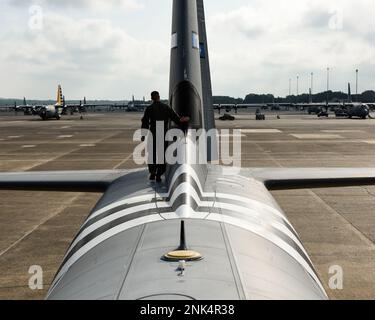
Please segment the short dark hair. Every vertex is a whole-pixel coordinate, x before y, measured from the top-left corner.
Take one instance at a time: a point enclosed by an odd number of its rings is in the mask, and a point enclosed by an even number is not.
[[[161,96],[160,95],[158,91],[154,91],[151,93],[151,97],[153,98],[157,96]]]

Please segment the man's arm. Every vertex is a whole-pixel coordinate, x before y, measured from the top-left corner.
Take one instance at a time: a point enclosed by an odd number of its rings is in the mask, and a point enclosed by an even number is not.
[[[150,128],[150,108],[146,108],[144,115],[142,119],[142,129],[144,129],[149,130]],[[144,136],[142,136],[141,141],[144,142],[146,137]]]
[[[147,129],[147,131],[150,127],[150,115],[149,108],[146,108],[146,110],[142,119],[142,129]]]
[[[175,124],[180,125],[181,125],[181,120],[179,116],[177,114],[172,108],[168,106],[169,117]]]

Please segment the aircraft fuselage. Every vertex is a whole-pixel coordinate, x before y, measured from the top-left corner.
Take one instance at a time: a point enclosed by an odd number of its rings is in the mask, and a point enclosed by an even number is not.
[[[48,105],[50,106],[45,106],[41,107],[38,111],[38,115],[44,120],[54,119],[59,120],[60,120],[61,116],[60,108],[58,106],[52,105]]]

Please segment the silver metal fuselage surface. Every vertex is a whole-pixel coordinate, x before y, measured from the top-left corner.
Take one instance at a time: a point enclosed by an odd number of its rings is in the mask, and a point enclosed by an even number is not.
[[[59,109],[55,106],[54,105],[50,105],[48,106],[44,106],[39,110],[38,111],[39,116],[44,120],[53,119],[59,119],[60,117]]]
[[[321,299],[326,297],[309,258],[292,226],[263,184],[252,177],[248,170],[227,169],[217,166],[204,167],[184,165],[176,169],[169,186],[165,184],[157,186],[147,181],[147,171],[136,172],[119,179],[108,189],[83,226],[70,248],[50,290],[48,299],[122,299],[169,298],[187,297],[195,299]],[[179,221],[183,218],[186,224],[186,236],[189,247],[202,253],[205,258],[201,261],[187,263],[185,277],[180,277],[177,271],[178,263],[161,261],[161,257],[167,252],[175,249],[179,238]]]

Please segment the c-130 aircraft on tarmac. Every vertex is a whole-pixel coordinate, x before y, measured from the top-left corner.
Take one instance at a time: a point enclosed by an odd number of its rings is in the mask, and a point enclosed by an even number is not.
[[[214,164],[194,165],[187,162],[168,166],[165,184],[153,184],[147,180],[148,172],[144,169],[138,170],[4,173],[0,174],[0,189],[22,190],[54,190],[88,192],[101,190],[104,194],[80,229],[66,254],[47,295],[47,299],[194,299],[223,300],[230,299],[327,299],[327,295],[310,259],[295,230],[268,190],[278,189],[362,185],[375,184],[375,169],[311,168],[292,169],[276,168],[225,168]],[[214,128],[211,84],[203,0],[173,0],[172,40],[170,78],[170,106],[181,116],[190,117],[190,128],[202,128],[208,130]],[[186,153],[190,152],[191,146],[186,143]],[[180,248],[175,249],[180,241]]]

